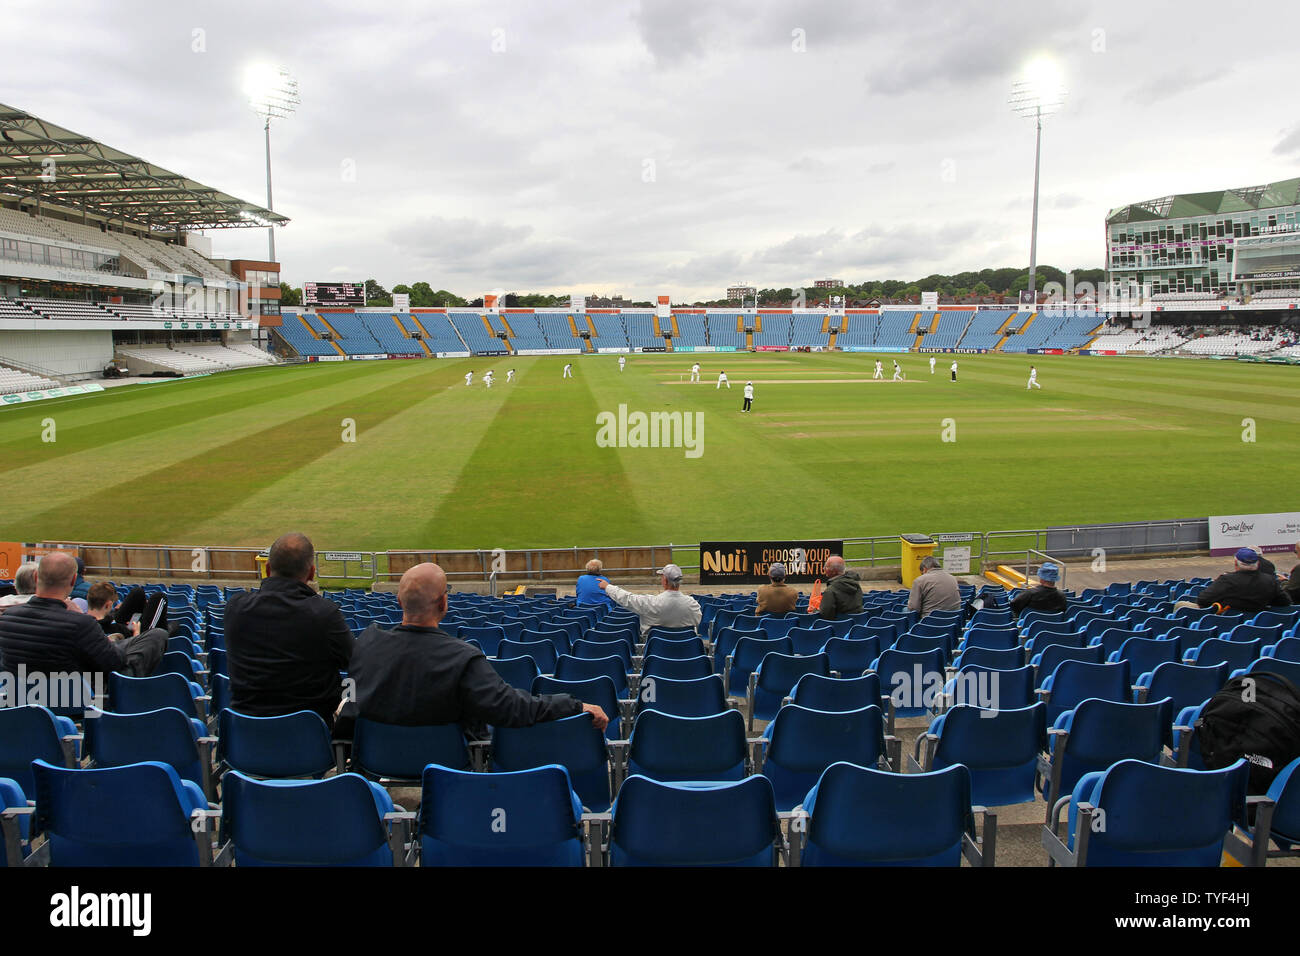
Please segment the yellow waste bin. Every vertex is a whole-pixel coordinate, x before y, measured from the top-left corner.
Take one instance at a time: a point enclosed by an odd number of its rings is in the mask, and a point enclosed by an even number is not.
[[[920,573],[919,565],[923,558],[932,554],[935,548],[935,542],[928,535],[912,534],[905,534],[900,537],[901,547],[901,573],[903,586],[910,588]]]
[[[269,554],[259,554],[255,556],[255,561],[257,565],[259,579],[264,579],[268,577],[268,570]]]

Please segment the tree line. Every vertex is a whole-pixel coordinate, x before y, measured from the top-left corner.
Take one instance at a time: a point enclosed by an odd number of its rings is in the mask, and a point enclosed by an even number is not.
[[[914,280],[867,280],[856,284],[850,283],[830,288],[803,288],[805,300],[810,303],[832,296],[842,296],[847,300],[892,299],[916,297],[925,292],[936,292],[942,297],[1015,295],[1028,288],[1028,274],[1025,268],[1004,267],[947,274],[933,274]],[[366,303],[372,306],[393,306],[393,294],[408,294],[413,308],[479,308],[483,306],[483,297],[467,299],[445,289],[434,290],[428,282],[395,285],[390,292],[372,278],[365,281]],[[551,308],[568,306],[570,296],[507,292],[500,305],[507,308]],[[801,290],[791,287],[758,289],[758,304],[788,307]],[[1047,282],[1066,283],[1066,272],[1052,265],[1039,265],[1036,269],[1038,290]],[[1104,283],[1105,269],[1074,269],[1073,276],[1075,286],[1087,282],[1099,289]],[[281,305],[291,307],[302,305],[302,290],[281,282]],[[737,299],[722,299],[673,304],[699,307],[740,305]],[[651,308],[652,302],[632,302],[633,307]]]

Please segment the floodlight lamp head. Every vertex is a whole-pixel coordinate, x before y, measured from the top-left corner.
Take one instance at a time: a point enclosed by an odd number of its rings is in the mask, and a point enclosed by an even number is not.
[[[298,83],[284,68],[262,63],[248,66],[244,75],[243,90],[253,111],[266,118],[284,118],[295,112],[300,102]]]
[[[1067,93],[1060,68],[1053,59],[1041,55],[1027,64],[1020,79],[1013,84],[1009,103],[1013,112],[1026,117],[1037,118],[1055,113],[1063,106]]]

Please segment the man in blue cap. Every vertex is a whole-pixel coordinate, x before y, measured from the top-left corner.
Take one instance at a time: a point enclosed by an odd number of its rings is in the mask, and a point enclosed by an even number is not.
[[[1202,589],[1196,599],[1197,605],[1204,608],[1217,604],[1233,612],[1253,613],[1275,606],[1291,606],[1291,597],[1280,587],[1276,576],[1260,571],[1260,555],[1251,548],[1243,547],[1234,554],[1234,570],[1220,576],[1211,584]]]
[[[1020,592],[1010,603],[1012,614],[1017,617],[1026,609],[1030,609],[1052,613],[1065,611],[1069,603],[1057,587],[1060,577],[1060,569],[1055,563],[1047,562],[1040,566],[1038,573],[1039,586]]]

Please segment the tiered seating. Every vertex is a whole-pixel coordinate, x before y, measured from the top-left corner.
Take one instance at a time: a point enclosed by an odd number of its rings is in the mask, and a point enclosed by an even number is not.
[[[1300,300],[1300,289],[1265,289],[1251,294],[1251,300]]]
[[[0,318],[29,320],[42,317],[40,315],[31,311],[26,308],[18,301],[0,298]]]
[[[356,317],[378,344],[381,352],[393,355],[424,355],[425,353],[418,342],[403,335],[395,323],[393,314],[358,312]]]
[[[755,347],[768,346],[775,346],[788,347],[791,341],[793,323],[791,314],[765,314],[760,317],[763,330],[754,333],[754,343]]]
[[[482,314],[477,312],[448,312],[447,316],[471,351],[475,353],[484,352],[499,352],[505,349],[504,342],[490,334],[484,324]]]
[[[362,355],[379,354],[383,352],[375,338],[355,313],[338,312],[320,316],[308,314],[307,318],[312,321],[318,331],[324,331],[326,322],[338,333],[335,340],[348,355]]]
[[[822,331],[824,317],[814,314],[801,313],[793,316],[790,344],[792,348],[807,347],[825,347],[829,341],[829,334]]]
[[[284,312],[282,316],[282,324],[277,330],[286,342],[301,356],[338,356],[338,351],[331,343],[312,336],[303,317],[293,313]]]
[[[1005,309],[977,311],[966,332],[959,341],[958,347],[964,349],[993,349],[1002,340],[997,330],[1014,314],[1015,310]]]
[[[59,387],[59,383],[47,378],[4,366],[0,366],[0,394],[5,394]]]
[[[880,315],[857,313],[845,316],[842,322],[846,323],[836,337],[836,346],[842,348],[847,346],[864,347],[869,347],[875,344],[876,331],[880,321]],[[836,320],[832,319],[832,325]]]
[[[413,332],[423,329],[425,333],[424,340],[433,353],[465,353],[466,345],[457,334],[446,313],[421,313],[417,316],[401,316],[403,323]]]
[[[1210,303],[1217,303],[1225,297],[1213,292],[1201,292],[1191,291],[1189,292],[1155,293],[1150,296],[1150,301],[1157,303],[1179,302]]]
[[[906,311],[881,311],[872,344],[878,347],[909,349],[915,339],[914,334],[909,332],[916,315],[916,310]]]
[[[116,350],[117,354],[126,358],[129,364],[131,360],[153,363],[166,369],[184,374],[192,374],[224,370],[232,366],[202,356],[164,346],[119,346]]]
[[[596,336],[592,341],[596,349],[625,348],[631,347],[623,316],[609,313],[588,313],[586,318],[596,330]],[[657,344],[648,340],[645,344]]]
[[[24,307],[46,318],[73,320],[110,320],[114,317],[96,304],[84,301],[56,299],[28,298],[19,300]]]
[[[126,320],[138,319],[143,320],[174,320],[179,317],[171,310],[159,305],[149,305],[133,303],[101,303],[100,307],[106,311]]]
[[[739,349],[745,347],[745,336],[743,332],[737,331],[737,322],[742,313],[726,312],[728,313],[709,313],[704,317],[708,335],[709,344],[715,347],[733,347]]]
[[[509,338],[514,349],[527,350],[548,349],[550,346],[534,314],[528,313],[512,313],[504,316],[498,315],[493,317],[493,328],[504,329],[507,321],[514,334]]]
[[[233,863],[577,865],[603,863],[774,865],[891,862],[992,865],[997,823],[985,808],[1044,800],[1044,843],[1056,862],[1120,865],[1154,861],[1217,866],[1237,815],[1224,794],[1242,792],[1244,763],[1214,774],[1197,767],[1189,721],[1223,682],[1228,665],[1181,664],[1151,652],[1157,644],[1208,656],[1212,644],[1261,647],[1248,666],[1255,670],[1300,670],[1294,633],[1300,610],[1264,611],[1245,621],[1171,606],[1209,582],[1195,579],[1119,585],[1071,594],[1063,614],[1027,611],[1014,621],[1002,588],[982,587],[983,610],[932,613],[922,621],[906,610],[907,591],[868,591],[862,614],[825,622],[800,607],[784,619],[753,616],[753,594],[696,595],[704,613],[699,631],[651,632],[643,644],[637,616],[618,608],[573,605],[572,600],[451,593],[443,629],[481,645],[498,671],[529,675],[533,692],[567,692],[602,705],[612,722],[604,740],[585,714],[524,729],[496,728],[490,742],[469,744],[456,726],[393,729],[359,720],[348,765],[335,769],[327,725],[312,713],[253,719],[230,709],[225,663],[224,603],[239,589],[158,585],[181,632],[156,677],[110,677],[111,707],[76,754],[72,724],[36,707],[0,709],[0,778],[7,808],[35,800],[41,838],[29,827],[7,847],[37,864]],[[392,593],[331,592],[353,632],[402,619]],[[1283,826],[1295,821],[1299,760],[1280,773],[1270,795]],[[904,768],[894,725],[911,712],[928,726]],[[1251,863],[1290,849],[1294,832],[1257,832]],[[420,814],[397,810],[383,786],[420,787]],[[739,708],[773,718],[762,735],[748,738]],[[924,678],[954,674],[941,693],[910,686],[922,661]],[[1019,660],[1006,668],[975,661],[996,643]],[[1110,814],[1111,827],[1092,827],[1085,801]],[[210,803],[220,803],[225,819],[219,847]],[[857,644],[876,657],[865,675],[859,673]],[[1105,664],[1079,658],[1090,647],[1109,657]],[[1201,689],[1179,701],[1178,681]],[[1154,827],[1160,814],[1178,820],[1178,827]],[[1136,632],[1110,651],[1118,630]],[[1065,835],[1054,818],[1069,806]]]
[[[675,316],[679,334],[674,340],[674,346],[689,346],[698,347],[707,345],[707,331],[704,316],[698,313],[680,313]]]
[[[276,364],[274,358],[264,351],[251,345],[228,346],[217,344],[180,343],[174,347],[176,351],[207,361],[217,368],[230,369],[253,367]]]
[[[1194,338],[1182,344],[1181,350],[1193,354],[1218,355],[1253,355],[1275,350],[1288,338],[1281,334],[1275,333],[1258,337],[1254,335],[1238,332],[1233,332]]]
[[[649,312],[624,312],[622,316],[623,324],[625,328],[628,347],[636,348],[653,347],[663,347],[664,341],[662,337],[654,335],[654,314]],[[605,337],[602,333],[601,337],[602,343]]]
[[[932,320],[931,330],[923,339],[921,344],[923,348],[947,349],[956,347],[967,327],[973,319],[975,313],[970,311],[943,311],[938,316],[936,321]]]
[[[570,315],[545,312],[538,312],[535,316],[546,344],[538,348],[563,349],[583,348],[582,340],[574,335],[573,329],[570,324]]]
[[[1078,349],[1090,339],[1092,331],[1102,322],[1095,313],[1081,313],[1066,311],[1046,310],[1038,313],[1025,332],[1008,337],[1001,351],[1013,353],[1022,353],[1032,349]]]

